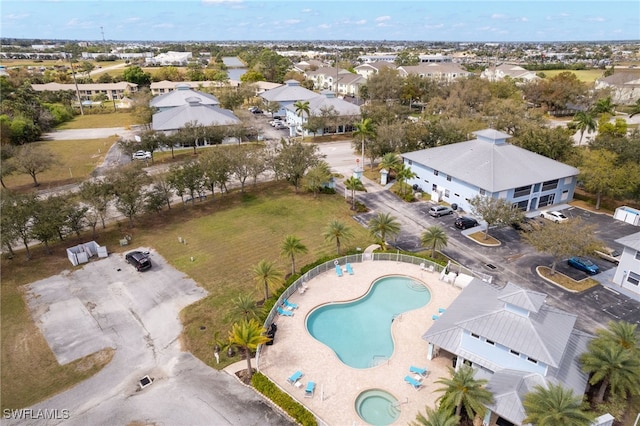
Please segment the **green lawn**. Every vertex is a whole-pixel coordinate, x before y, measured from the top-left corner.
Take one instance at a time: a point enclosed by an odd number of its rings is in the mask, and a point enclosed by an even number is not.
[[[588,83],[592,83],[603,75],[604,71],[599,69],[591,69],[587,70],[547,70],[541,71],[545,74],[546,78],[550,78],[554,77],[563,72],[571,72],[575,74],[579,80]]]
[[[237,192],[191,205],[176,205],[169,211],[140,220],[135,228],[129,229],[122,225],[113,225],[106,231],[99,231],[97,242],[108,247],[110,252],[120,252],[131,247],[119,247],[118,240],[127,233],[132,235],[132,246],[153,246],[169,263],[189,276],[209,292],[209,297],[182,310],[181,315],[185,328],[181,339],[185,348],[214,368],[219,368],[240,358],[228,359],[223,353],[219,366],[212,360],[214,336],[226,338],[230,325],[227,317],[230,300],[240,294],[252,294],[257,301],[263,299],[263,293],[257,290],[251,271],[251,267],[263,259],[275,262],[284,275],[290,271],[290,262],[280,256],[280,243],[287,234],[296,234],[309,249],[308,253],[297,258],[298,268],[324,255],[335,253],[335,245],[324,240],[322,233],[328,222],[334,219],[343,220],[351,229],[355,238],[343,242],[343,249],[367,246],[372,241],[367,231],[351,218],[350,206],[340,195],[320,195],[316,198],[306,193],[295,194],[291,186],[279,183],[261,184],[243,195]],[[34,260],[24,261],[24,254],[19,252],[14,260],[2,259],[1,277],[2,363],[2,408],[17,408],[32,404],[84,380],[108,362],[112,353],[99,353],[66,366],[59,366],[29,314],[23,300],[21,286],[71,268],[63,249],[76,240],[54,247],[54,256],[45,256],[41,250],[35,249]],[[178,236],[186,240],[186,244],[179,243]],[[91,236],[85,235],[81,240],[86,241]]]
[[[106,128],[119,127],[128,128],[137,123],[131,113],[125,112],[110,112],[112,113],[78,115],[68,122],[62,124],[55,129],[59,130],[80,129]]]
[[[58,187],[66,184],[80,182],[88,178],[93,170],[103,162],[106,153],[113,144],[117,142],[118,138],[114,136],[106,139],[69,140],[37,142],[33,145],[47,147],[59,162],[50,169],[36,176],[42,188]],[[3,179],[8,188],[20,191],[31,190],[34,182],[29,174],[13,174]]]

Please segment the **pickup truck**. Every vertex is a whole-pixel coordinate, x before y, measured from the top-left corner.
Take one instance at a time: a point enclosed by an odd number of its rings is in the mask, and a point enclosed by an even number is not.
[[[594,251],[599,257],[610,262],[612,262],[618,264],[620,260],[621,254],[617,251],[611,248],[607,247],[603,247],[599,249]]]

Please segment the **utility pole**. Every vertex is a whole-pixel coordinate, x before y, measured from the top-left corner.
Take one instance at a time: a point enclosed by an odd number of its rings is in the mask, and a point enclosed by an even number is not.
[[[75,86],[76,89],[76,93],[79,104],[81,115],[84,115],[83,108],[77,81],[74,68],[72,61],[72,55],[73,54],[69,53],[69,61]]]

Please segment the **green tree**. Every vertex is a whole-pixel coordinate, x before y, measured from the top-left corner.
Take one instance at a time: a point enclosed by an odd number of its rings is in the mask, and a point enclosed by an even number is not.
[[[260,315],[260,309],[253,298],[249,295],[241,294],[231,300],[231,305],[229,310],[228,317],[234,321],[247,321],[253,319],[258,320]]]
[[[609,97],[598,99],[592,109],[593,113],[597,114],[601,114],[614,115],[615,113],[615,103],[614,105],[610,96]]]
[[[594,132],[597,128],[597,123],[595,118],[593,114],[589,111],[579,111],[574,115],[573,119],[572,124],[576,130],[580,131],[579,146],[581,144],[585,131],[590,132]]]
[[[606,344],[611,344],[622,347],[623,349],[631,351],[640,351],[640,331],[638,331],[637,324],[633,324],[625,321],[610,321],[607,326],[607,328],[597,330],[596,333],[598,340]]]
[[[145,72],[138,66],[130,66],[123,71],[123,80],[132,83],[136,84],[139,86],[150,86],[151,82],[151,75]]]
[[[95,237],[95,230],[98,220],[101,220],[102,228],[105,229],[106,225],[105,221],[107,216],[109,203],[114,195],[113,190],[108,182],[104,181],[96,180],[94,181],[86,181],[81,184],[79,194],[82,201],[89,205],[90,209],[87,216],[89,223],[93,230],[93,234]]]
[[[406,188],[407,186],[405,182],[416,177],[417,175],[411,168],[407,166],[403,163],[397,168],[396,175],[396,179],[400,186],[400,191],[402,196],[404,197],[406,192]]]
[[[489,228],[495,226],[502,226],[509,225],[515,222],[520,222],[524,215],[522,211],[513,207],[513,205],[506,199],[477,195],[469,201],[471,211],[473,215],[480,217],[487,223],[485,231],[485,239],[487,239],[489,234]]]
[[[266,301],[269,297],[269,290],[276,291],[282,283],[282,273],[277,269],[273,263],[263,259],[259,261],[257,265],[253,267],[252,271],[254,275],[254,279],[259,287],[263,287]]]
[[[313,144],[307,144],[294,140],[286,141],[282,139],[279,147],[278,147],[272,160],[272,166],[277,177],[284,178],[288,182],[294,186],[296,192],[298,192],[302,182],[302,179],[305,175],[308,169],[317,166],[322,158],[317,145]]]
[[[303,179],[303,186],[308,190],[313,192],[315,198],[324,185],[331,181],[332,175],[330,167],[326,161],[321,160],[318,164],[310,169],[306,174]]]
[[[634,169],[632,165],[623,168],[618,166],[618,157],[615,153],[605,150],[593,150],[583,152],[582,163],[579,168],[580,172],[579,178],[583,183],[586,190],[596,195],[596,203],[595,208],[599,210],[601,201],[602,195],[619,196],[624,194],[632,189],[640,180],[637,174],[629,173],[630,169]]]
[[[526,394],[523,403],[525,409],[526,417],[522,422],[542,426],[553,426],[557,425],[570,426],[590,426],[595,416],[589,413],[584,410],[582,398],[578,395],[574,395],[572,389],[565,389],[562,385],[558,384],[549,383],[548,388],[539,385],[535,387],[533,392]]]
[[[442,226],[434,225],[429,227],[422,233],[421,238],[421,244],[426,247],[431,247],[431,258],[434,258],[436,250],[440,250],[447,246],[448,240],[448,236]]]
[[[455,415],[461,417],[463,413],[469,420],[473,420],[476,415],[483,417],[486,410],[485,404],[489,404],[493,402],[493,396],[485,387],[488,381],[484,379],[474,379],[475,370],[468,366],[464,365],[455,372],[453,368],[449,367],[449,372],[452,378],[441,378],[435,382],[444,386],[435,391],[445,393],[437,399],[440,401],[440,409],[451,412],[455,410]]]
[[[308,120],[310,114],[310,110],[309,101],[303,101],[299,100],[295,102],[294,102],[293,106],[295,110],[296,115],[302,119],[302,123],[304,124],[304,123],[305,114]]]
[[[337,220],[332,220],[325,229],[323,233],[324,239],[329,242],[335,242],[337,250],[337,254],[340,255],[341,249],[341,242],[346,241],[353,238],[353,234],[350,228],[343,223]]]
[[[192,205],[195,205],[195,199],[201,195],[204,191],[205,183],[205,175],[200,163],[196,161],[192,161],[178,166],[173,166],[169,171],[167,178],[168,183],[184,201],[184,195],[187,194]]]
[[[382,244],[383,250],[386,250],[387,246],[386,243],[387,237],[395,238],[399,233],[401,225],[399,221],[389,213],[379,212],[369,220],[368,225],[369,232],[376,240]]]
[[[416,420],[410,423],[410,426],[459,426],[460,418],[447,411],[433,409],[427,406],[425,409],[426,416],[419,412],[416,416]]]
[[[281,245],[281,255],[289,258],[291,262],[291,274],[294,275],[296,267],[295,266],[295,256],[298,254],[303,254],[308,252],[308,248],[303,244],[299,238],[293,235],[287,235],[283,241]]]
[[[247,370],[250,380],[253,374],[253,371],[251,363],[251,352],[255,350],[260,345],[267,342],[271,339],[265,335],[266,331],[263,326],[258,323],[255,319],[245,320],[238,323],[233,324],[232,328],[229,334],[229,342],[243,348],[247,362]]]
[[[354,140],[359,139],[361,143],[361,148],[360,146],[362,158],[362,164],[360,165],[364,170],[364,159],[366,148],[366,142],[375,136],[375,129],[372,121],[368,118],[362,118],[360,122],[354,123],[354,129],[353,134]],[[373,160],[371,166],[373,169]]]
[[[366,190],[361,180],[353,176],[351,176],[345,180],[344,184],[346,189],[351,191],[351,210],[355,210],[355,201],[356,203],[355,192],[358,191],[364,191]]]
[[[35,193],[21,194],[16,194],[9,192],[2,193],[2,215],[0,215],[2,228],[2,240],[4,244],[18,240],[22,242],[25,248],[27,261],[31,259],[31,254],[29,244],[33,237],[32,233],[33,219],[39,201]]]
[[[49,169],[58,163],[54,155],[46,148],[32,144],[28,144],[19,148],[18,152],[11,160],[17,172],[25,173],[30,175],[33,181],[33,186],[37,188],[40,184],[37,179],[37,175]]]
[[[560,223],[544,226],[523,235],[524,240],[533,246],[537,251],[549,254],[553,259],[551,269],[551,275],[555,274],[556,270],[556,265],[558,261],[572,256],[581,255],[587,255],[591,253],[596,249],[603,246],[603,243],[595,239],[594,226],[584,223],[579,216]]]
[[[403,165],[402,159],[399,155],[394,152],[391,152],[384,155],[380,163],[380,167],[386,169],[390,172],[396,172],[402,163]]]
[[[281,104],[276,101],[267,101],[264,105],[264,110],[270,113],[271,115],[272,116],[281,109]]]
[[[115,196],[115,206],[129,221],[129,226],[133,226],[135,217],[143,211],[145,203],[145,187],[150,182],[150,178],[143,169],[134,164],[130,164],[114,171],[108,176],[107,181],[112,189]]]

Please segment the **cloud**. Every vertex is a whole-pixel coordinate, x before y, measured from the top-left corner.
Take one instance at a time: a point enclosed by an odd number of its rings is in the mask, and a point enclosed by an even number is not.
[[[491,15],[491,19],[506,19],[507,17],[506,15],[502,14],[495,13]]]
[[[392,18],[391,17],[387,15],[385,16],[381,16],[376,18],[375,21],[378,22],[383,22],[388,21]]]
[[[306,9],[302,9],[301,12],[304,13],[311,13],[313,10],[309,8],[304,8]]]
[[[317,26],[320,29],[327,30],[325,29],[330,29],[331,27],[331,25],[329,24],[321,24]]]
[[[22,14],[9,14],[4,16],[4,19],[9,20],[22,20],[30,17],[30,14],[24,13]]]
[[[299,20],[300,19],[288,19],[284,21],[286,24],[293,25],[297,24],[303,21]]]
[[[360,19],[362,20],[355,21],[354,24],[357,25],[365,25],[367,24],[367,20],[365,19]]]
[[[594,17],[592,18],[588,18],[587,21],[590,22],[606,22],[607,20],[605,18],[601,17]]]
[[[171,29],[175,27],[173,23],[160,23],[152,25],[152,28],[167,29]]]

